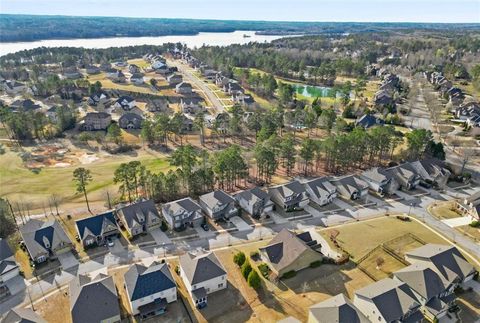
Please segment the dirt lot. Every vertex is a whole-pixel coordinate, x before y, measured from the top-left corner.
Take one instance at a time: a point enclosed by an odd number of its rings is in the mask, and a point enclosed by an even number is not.
[[[460,217],[462,216],[455,210],[454,203],[456,202],[449,201],[448,202],[438,203],[436,203],[436,205],[429,208],[429,212],[436,217],[440,219],[448,219]]]
[[[35,304],[36,312],[43,318],[48,322],[57,322],[68,323],[72,322],[70,310],[70,298],[68,292],[68,288],[67,288],[48,297],[47,297],[46,301],[41,301]]]

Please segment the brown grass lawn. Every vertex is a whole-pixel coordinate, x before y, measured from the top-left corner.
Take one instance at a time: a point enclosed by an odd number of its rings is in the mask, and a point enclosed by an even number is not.
[[[480,228],[475,228],[468,225],[464,225],[466,226],[462,226],[456,227],[456,229],[463,233],[472,238],[476,241],[479,241],[480,239]]]
[[[122,318],[126,318],[133,319],[131,315],[130,305],[128,300],[128,296],[124,287],[124,274],[129,269],[128,268],[124,268],[113,270],[109,273],[113,278],[116,286],[119,299],[119,303],[120,307],[121,315]]]
[[[448,219],[461,217],[461,215],[455,210],[454,203],[456,202],[451,201],[447,201],[449,202],[437,203],[434,206],[430,207],[428,211],[434,216],[441,219]]]
[[[383,250],[382,248],[378,248],[364,260],[362,261],[360,265],[377,280],[389,277],[391,273],[405,267],[405,265],[397,259],[388,253]],[[377,268],[377,259],[383,259],[384,263]]]
[[[16,232],[16,233],[9,237],[9,244],[14,254],[15,259],[21,270],[24,274],[25,278],[29,279],[29,278],[33,277],[33,270],[31,266],[30,265],[30,261],[28,253],[20,248],[19,244],[21,240],[20,234]]]
[[[383,217],[375,219],[347,224],[333,228],[340,233],[336,239],[340,245],[352,255],[353,260],[358,259],[380,244],[397,237],[403,236],[407,233],[411,233],[428,243],[445,243],[445,241],[435,234],[415,221],[407,222],[400,221],[394,217]],[[330,232],[333,229],[323,229],[319,232],[329,242]],[[408,245],[401,249],[406,250],[411,250],[412,245]]]
[[[68,323],[72,322],[70,310],[70,297],[68,293],[68,287],[60,292],[55,293],[47,298],[46,301],[41,301],[35,304],[35,308],[37,313],[48,322],[57,323],[57,322]]]

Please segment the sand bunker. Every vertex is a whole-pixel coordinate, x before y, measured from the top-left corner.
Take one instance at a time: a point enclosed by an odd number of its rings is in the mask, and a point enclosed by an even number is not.
[[[96,155],[92,154],[92,155],[87,154],[83,154],[83,155],[79,157],[79,160],[81,164],[89,164],[99,159]]]

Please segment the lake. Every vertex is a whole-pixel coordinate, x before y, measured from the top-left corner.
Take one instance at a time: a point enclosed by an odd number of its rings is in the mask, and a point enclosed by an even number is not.
[[[335,97],[337,92],[333,89],[329,87],[317,86],[312,86],[301,84],[293,84],[293,86],[298,94],[300,94],[305,97],[311,98],[322,97]]]
[[[0,43],[0,56],[23,50],[33,49],[39,47],[72,47],[99,48],[120,47],[142,45],[161,45],[165,43],[173,43],[180,42],[186,44],[189,48],[200,47],[203,45],[222,46],[227,46],[233,44],[245,44],[251,42],[268,42],[286,36],[274,35],[256,35],[254,31],[235,31],[228,33],[209,33],[205,32],[194,35],[187,35],[148,37],[125,37],[103,38],[81,39],[42,40],[38,41],[26,42]]]

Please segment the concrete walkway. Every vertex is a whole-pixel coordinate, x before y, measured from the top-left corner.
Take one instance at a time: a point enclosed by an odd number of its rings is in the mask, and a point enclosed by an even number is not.
[[[442,222],[453,228],[455,227],[467,225],[471,223],[472,222],[471,218],[467,217],[459,217],[455,218],[443,220],[442,221]]]

